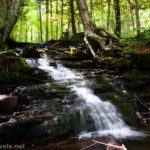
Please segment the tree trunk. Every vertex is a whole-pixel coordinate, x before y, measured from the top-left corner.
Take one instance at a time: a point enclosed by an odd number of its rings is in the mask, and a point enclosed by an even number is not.
[[[100,23],[101,21],[103,26],[105,21],[104,18],[104,10],[105,12],[104,7],[105,7],[104,4],[104,0],[100,0],[100,6],[101,4],[100,10],[101,8],[100,15],[99,15],[101,19]]]
[[[135,29],[134,16],[133,9],[131,4],[131,0],[128,0],[129,5],[130,9],[130,12],[132,21],[133,31]]]
[[[49,39],[49,0],[46,0],[46,7],[45,5],[46,9],[46,33],[45,40],[48,41]]]
[[[61,36],[63,33],[64,21],[64,15],[63,17],[64,13],[64,0],[61,0],[61,17],[62,15],[61,20]]]
[[[21,16],[20,20],[20,24],[19,37],[19,41],[22,41],[23,28],[23,18]]]
[[[40,36],[40,42],[43,42],[43,38],[42,33],[43,33],[42,24],[42,20],[41,7],[41,0],[37,0],[38,7],[39,19],[39,28],[40,32],[39,30]]]
[[[76,33],[76,27],[75,22],[75,18],[74,13],[75,15],[74,6],[74,0],[70,0],[70,6],[71,18],[72,32],[74,36]]]
[[[0,43],[2,43],[6,41],[6,40],[9,36],[11,32],[11,31],[15,24],[18,18],[19,14],[19,12],[21,4],[21,0],[0,0]]]
[[[120,0],[114,0],[114,6],[115,16],[116,24],[115,31],[114,31],[116,35],[120,38],[121,36],[121,19],[120,6]]]
[[[31,36],[31,44],[33,41],[33,26],[31,21],[31,32],[30,30]]]
[[[93,16],[93,0],[90,0],[90,13],[92,19]]]
[[[108,0],[108,4],[107,17],[107,30],[109,30],[110,20],[110,8],[111,0]]]
[[[58,31],[59,33],[58,29],[59,31],[58,23],[58,19],[57,17],[56,23],[56,41],[58,38]],[[56,0],[56,15],[58,16],[59,15],[58,12],[59,14],[58,9],[58,0]]]
[[[26,24],[26,29],[25,38],[25,42],[29,41],[28,40],[28,33],[30,25],[30,23],[29,25],[27,21]]]
[[[86,0],[76,0],[76,1],[78,8],[80,17],[85,31],[85,41],[93,57],[97,56],[96,55],[95,51],[100,50],[104,50],[108,49],[109,41],[112,40],[114,41],[114,39],[117,40],[117,38],[109,33],[109,32],[102,28],[97,28],[95,24],[92,20],[87,6]]]
[[[50,27],[51,39],[53,39],[53,19],[52,21],[53,15],[53,9],[52,11],[53,5],[53,0],[50,0],[50,15],[51,19],[50,23]]]
[[[137,36],[139,35],[140,31],[140,25],[139,12],[139,0],[135,0],[135,4],[136,4],[135,10],[136,22]]]

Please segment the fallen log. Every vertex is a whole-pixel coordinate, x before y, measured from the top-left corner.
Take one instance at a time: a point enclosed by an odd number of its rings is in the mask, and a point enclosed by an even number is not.
[[[127,149],[124,145],[123,143],[121,146],[118,146],[116,142],[115,143],[111,141],[109,143],[99,142],[101,141],[92,140],[93,142],[104,145],[106,146],[106,150],[127,150]]]
[[[127,150],[127,148],[123,145],[125,144],[119,145],[118,143],[114,137],[112,136],[108,136],[107,140],[109,141],[107,142],[103,142],[95,140],[93,140],[91,141],[95,143],[92,143],[92,144],[85,147],[79,150],[84,150],[94,146],[97,144],[105,145],[106,146],[106,150]]]

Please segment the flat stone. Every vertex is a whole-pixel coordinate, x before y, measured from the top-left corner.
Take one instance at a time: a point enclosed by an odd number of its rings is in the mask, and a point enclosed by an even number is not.
[[[15,108],[17,106],[18,98],[17,96],[13,95],[4,95],[6,94],[2,95],[0,93],[0,109],[3,110],[7,110]]]

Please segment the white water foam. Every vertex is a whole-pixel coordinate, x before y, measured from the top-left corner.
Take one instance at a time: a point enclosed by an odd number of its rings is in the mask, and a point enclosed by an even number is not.
[[[72,90],[76,93],[77,97],[81,99],[84,103],[84,107],[88,107],[88,112],[92,119],[93,119],[95,128],[96,128],[96,131],[89,132],[84,129],[83,128],[83,132],[80,135],[81,138],[88,137],[95,135],[101,136],[111,134],[117,138],[120,138],[144,136],[146,134],[139,132],[135,131],[129,128],[122,119],[120,113],[116,110],[115,106],[108,101],[102,101],[99,97],[95,95],[91,89],[87,86],[87,81],[86,81],[81,73],[73,71],[65,67],[61,64],[57,64],[57,67],[50,66],[48,61],[44,59],[39,59],[37,60],[28,60],[28,63],[32,66],[40,68],[49,73],[49,74],[52,78],[60,83],[66,84]],[[81,113],[80,113],[84,127],[89,125],[88,124],[84,116],[84,113],[81,108]]]

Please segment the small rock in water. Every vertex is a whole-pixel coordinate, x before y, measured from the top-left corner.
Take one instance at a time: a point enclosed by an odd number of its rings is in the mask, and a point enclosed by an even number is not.
[[[56,62],[51,62],[49,63],[50,65],[51,66],[55,68],[57,68],[57,66]]]
[[[21,53],[23,49],[18,47],[17,48],[16,47],[14,51],[19,54]]]

